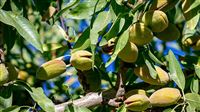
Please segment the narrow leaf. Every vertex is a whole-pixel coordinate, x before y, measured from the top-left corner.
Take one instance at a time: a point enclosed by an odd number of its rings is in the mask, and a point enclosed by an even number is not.
[[[10,107],[5,109],[0,112],[19,112],[21,107],[16,106],[12,106]]]
[[[76,19],[83,19],[90,18],[94,12],[95,5],[97,8],[96,12],[97,11],[98,11],[105,6],[107,2],[105,1],[107,0],[100,0],[97,5],[97,7],[96,4],[97,0],[87,0],[80,2],[77,6],[70,9],[71,10],[64,11],[66,12],[62,14],[67,18]]]
[[[185,86],[185,77],[182,70],[180,65],[179,64],[179,63],[174,54],[171,50],[170,50],[168,54],[167,60],[169,64],[170,78],[177,84],[180,89],[184,90]]]
[[[106,38],[108,40],[113,37],[117,36],[118,32],[119,34],[119,30],[120,20],[121,16],[118,16],[114,22],[109,30],[104,36],[104,38]]]
[[[82,50],[88,48],[89,47],[91,42],[90,41],[89,37],[90,33],[90,28],[88,27],[82,34],[78,39],[75,44],[73,48],[72,52],[74,52],[78,50]]]
[[[22,81],[18,80],[17,80],[14,85],[22,87],[29,92],[30,96],[32,97],[35,102],[37,102],[37,103],[44,111],[49,112],[55,112],[55,106],[51,100],[45,95],[42,89],[43,88],[35,88],[31,87],[26,83]]]
[[[159,65],[163,65],[163,63],[152,53],[149,49],[148,53],[149,57],[156,63],[161,64]]]
[[[194,17],[187,21],[186,22],[185,26],[187,29],[194,30],[197,25],[199,21],[200,15],[198,12]]]
[[[0,0],[0,8],[2,8],[6,2],[8,0]]]
[[[42,51],[42,46],[40,41],[40,37],[37,31],[31,23],[25,18],[21,16],[17,15],[16,16],[13,12],[5,11],[1,9],[0,10],[0,21],[4,23],[12,26],[15,27],[19,34],[27,41],[39,50]]]
[[[199,91],[199,81],[197,77],[193,77],[190,85],[190,89],[192,93],[198,93]]]
[[[98,33],[102,30],[108,25],[111,20],[110,21],[110,16],[109,12],[104,12],[106,11],[99,13],[97,17],[94,22],[94,23],[90,32],[90,36],[91,44],[96,45],[98,41],[99,34]]]
[[[147,66],[149,70],[150,74],[153,79],[156,79],[157,77],[157,73],[153,64],[151,63],[146,59],[145,58],[145,63]]]
[[[114,52],[111,56],[109,60],[106,64],[105,66],[107,67],[116,59],[119,52],[124,48],[128,41],[129,37],[129,29],[127,29],[127,30],[123,32],[123,33],[119,38],[116,45]]]
[[[41,108],[45,111],[48,112],[55,112],[55,107],[53,103],[44,93],[42,89],[43,88],[32,88],[31,87],[32,91],[27,90],[31,96],[34,100],[35,101],[36,101]]]
[[[57,18],[54,20],[57,20],[61,15],[67,11],[72,7],[81,1],[79,0],[74,0],[70,2],[56,14],[55,18]]]

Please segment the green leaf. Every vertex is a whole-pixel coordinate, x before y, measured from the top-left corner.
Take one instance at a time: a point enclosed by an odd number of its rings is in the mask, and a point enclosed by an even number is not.
[[[13,12],[17,15],[23,14],[23,8],[19,1],[14,0],[10,0],[10,5]]]
[[[99,13],[97,17],[94,22],[94,23],[90,32],[90,37],[91,43],[92,45],[96,45],[98,41],[99,34],[98,34],[102,29],[103,31],[104,27],[106,27],[111,20],[110,21],[110,16],[109,12],[104,12],[106,11]]]
[[[197,14],[192,18],[190,20],[186,21],[185,26],[187,29],[194,30],[198,23],[199,22],[200,14],[199,13]]]
[[[180,65],[179,64],[179,63],[174,54],[171,50],[170,50],[167,57],[167,60],[169,64],[169,69],[170,73],[169,75],[172,80],[177,84],[180,89],[184,90],[185,86],[185,77],[182,70]]]
[[[25,88],[27,90],[32,91],[30,86],[25,82],[20,80],[16,80],[14,84],[15,86],[19,86]]]
[[[189,103],[187,107],[186,106],[186,111],[189,112],[196,112],[194,107],[191,107],[191,105]]]
[[[0,90],[0,110],[6,109],[7,108],[11,106],[12,106],[13,95],[11,90],[10,86],[6,87],[1,87]]]
[[[98,0],[85,0],[81,2],[75,7],[74,7],[67,11],[63,14],[66,18],[79,19],[86,19],[91,17],[94,12],[94,9]],[[97,10],[95,11],[98,11],[105,6],[107,2],[105,1],[107,0],[100,0],[97,5]]]
[[[42,89],[43,88],[38,87],[40,88],[34,88],[29,86],[29,85],[22,81],[18,80],[17,80],[14,85],[22,87],[29,92],[30,96],[32,97],[35,102],[37,102],[37,103],[44,111],[49,112],[55,112],[55,106],[51,100],[45,95]]]
[[[5,109],[0,112],[19,112],[21,107],[16,106],[12,106],[10,107]]]
[[[190,85],[190,89],[192,93],[198,93],[199,91],[199,81],[197,77],[193,77]]]
[[[57,13],[55,17],[56,19],[54,20],[57,20],[61,15],[67,11],[72,7],[81,1],[79,0],[72,0],[74,1],[70,1],[66,6],[63,7],[65,8],[63,8]]]
[[[91,42],[90,41],[89,37],[90,33],[90,28],[88,27],[82,34],[78,39],[75,44],[73,48],[72,52],[74,52],[78,50],[82,50],[88,48],[89,47]]]
[[[2,8],[6,2],[8,0],[0,0],[0,8]]]
[[[40,37],[37,31],[31,23],[25,18],[21,16],[17,15],[16,16],[13,12],[7,11],[3,11],[5,10],[0,9],[0,21],[4,23],[12,26],[15,27],[19,34],[27,41],[39,50],[42,51],[42,46],[40,41]]]
[[[120,21],[121,23],[120,19],[121,21],[121,16],[118,16],[114,22],[109,30],[103,37],[107,39],[105,40],[108,40],[114,37],[116,37],[120,30]]]
[[[156,63],[161,64],[159,65],[164,65],[153,53],[149,50],[148,52],[148,56]]]
[[[56,50],[63,47],[64,46],[60,43],[50,43],[46,44],[43,44],[43,51],[49,51]]]
[[[198,14],[200,10],[200,1],[198,0],[184,0],[183,4],[182,5],[182,10],[183,8],[184,15],[187,21],[188,20],[189,20]]]
[[[127,30],[123,32],[123,33],[119,38],[116,44],[115,49],[108,62],[107,61],[105,66],[107,67],[116,59],[119,52],[124,48],[128,41],[129,37],[129,29],[127,29]]]
[[[156,79],[157,77],[157,73],[153,64],[154,63],[150,63],[150,61],[146,59],[145,60],[145,64],[147,65],[150,75],[153,79]]]
[[[116,112],[127,112],[127,110],[125,106],[126,105],[122,105]]]
[[[37,102],[38,104],[44,111],[49,112],[55,112],[55,106],[51,100],[45,95],[42,89],[43,88],[38,87],[40,88],[31,88],[32,91],[27,90],[33,99],[33,100]]]
[[[84,107],[80,107],[72,105],[67,106],[65,107],[65,111],[63,112],[92,112],[92,111]]]
[[[177,4],[173,10],[174,11],[168,11],[171,12],[170,15],[174,15],[173,18],[175,24],[177,24],[181,23],[185,21],[185,18],[183,14],[182,7],[181,9],[180,4],[181,3]]]
[[[194,65],[196,75],[197,75],[200,80],[200,66],[196,65]]]
[[[189,93],[185,94],[186,101],[191,107],[192,108],[198,109],[199,111],[200,107],[200,95],[195,93]]]

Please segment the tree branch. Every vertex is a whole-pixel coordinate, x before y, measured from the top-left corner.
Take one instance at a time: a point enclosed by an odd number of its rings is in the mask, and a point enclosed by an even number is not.
[[[103,104],[107,104],[111,106],[118,107],[119,107],[120,101],[119,103],[120,99],[121,98],[114,98],[116,93],[117,92],[113,89],[111,89],[106,91],[100,92],[92,92],[87,94],[83,97],[82,97],[79,99],[73,101],[69,101],[61,104],[56,105],[55,107],[55,111],[58,112],[64,112],[65,108],[70,105],[73,105],[81,107],[90,107]]]

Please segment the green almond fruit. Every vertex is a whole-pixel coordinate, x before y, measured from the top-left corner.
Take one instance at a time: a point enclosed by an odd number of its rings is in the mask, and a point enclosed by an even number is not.
[[[150,108],[150,103],[149,98],[145,95],[140,94],[137,94],[133,95],[128,98],[124,101],[125,105],[125,106],[128,110],[135,111],[143,111],[147,109],[149,106]]]
[[[138,50],[137,46],[133,43],[132,42],[128,42],[124,48],[120,51],[118,55],[120,59],[121,59],[125,62],[130,63],[132,63],[136,61],[138,57]]]
[[[85,50],[79,50],[81,51],[77,51],[71,54],[71,58],[70,61],[71,65],[77,69],[82,70],[80,71],[90,70],[92,67],[93,60],[91,59],[92,57],[92,53],[89,52]]]
[[[167,87],[166,88],[162,88],[156,91],[151,95],[149,99],[150,99],[151,105],[155,107],[164,107],[176,104],[181,97],[181,94],[179,90],[175,88],[171,88]]]
[[[147,44],[151,42],[153,38],[153,34],[151,30],[146,26],[145,27],[144,23],[134,23],[134,24],[130,26],[129,33],[129,41],[139,46],[141,46]]]
[[[41,65],[37,71],[36,76],[38,79],[42,80],[46,80],[54,78],[60,75],[66,71],[66,64],[61,60],[52,60],[50,61],[49,61]]]
[[[141,79],[145,82],[153,85],[166,85],[170,80],[168,73],[163,70],[163,69],[158,66],[155,66],[155,69],[157,73],[157,78],[155,79],[152,78],[149,72],[149,70],[147,66],[146,65],[142,65],[144,66],[134,68],[134,73]]]
[[[1,63],[0,66],[0,85],[2,85],[8,82],[9,80],[9,74],[7,69],[5,65],[6,64]]]
[[[145,12],[142,18],[142,22],[147,26],[154,32],[161,32],[167,28],[168,26],[168,18],[167,16],[164,12],[157,10],[154,11],[152,10]]]
[[[157,33],[155,33],[155,36],[161,40],[166,41],[170,41],[177,40],[180,36],[180,32],[178,28],[176,27],[177,26],[171,23],[169,23],[167,28],[161,32]]]

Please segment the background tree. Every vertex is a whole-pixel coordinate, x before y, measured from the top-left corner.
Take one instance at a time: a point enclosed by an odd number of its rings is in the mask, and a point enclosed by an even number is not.
[[[200,50],[200,0],[0,0],[0,110],[4,112],[35,111],[58,112],[92,112],[104,112],[115,111],[119,112],[136,111],[158,112],[162,111],[167,112],[181,111],[194,112],[200,110],[199,82],[200,74],[199,50]]]

